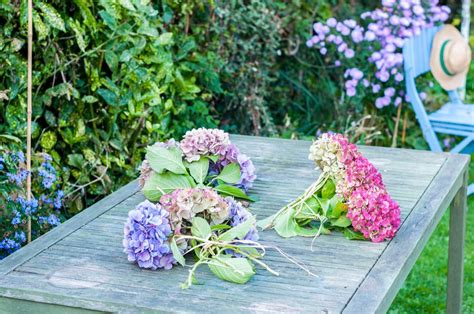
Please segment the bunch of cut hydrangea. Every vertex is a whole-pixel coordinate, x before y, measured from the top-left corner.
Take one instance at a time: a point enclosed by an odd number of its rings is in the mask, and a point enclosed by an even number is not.
[[[61,212],[64,194],[61,188],[61,181],[49,155],[45,154],[39,154],[32,157],[32,190],[33,196],[29,202],[26,196],[26,182],[28,174],[26,167],[24,154],[20,151],[16,152],[4,150],[0,152],[0,260],[17,250],[26,243],[27,223],[28,215],[32,220],[32,239],[36,238],[61,223],[62,213]]]
[[[363,13],[358,21],[350,19],[339,21],[334,18],[329,18],[325,23],[319,22],[314,24],[314,36],[307,41],[307,46],[317,48],[327,63],[331,64],[335,67],[344,69],[345,86],[346,96],[353,97],[357,95],[363,98],[366,93],[375,97],[375,107],[381,108],[391,105],[399,106],[404,99],[408,101],[404,91],[403,59],[402,48],[406,39],[419,34],[423,28],[428,28],[440,24],[448,19],[450,10],[447,6],[440,6],[437,0],[381,0],[381,7],[371,11]],[[426,97],[426,93],[419,93],[422,99]]]
[[[309,159],[313,160],[322,171],[320,176],[298,199],[283,207],[278,213],[258,223],[263,228],[274,228],[282,237],[301,236],[315,236],[335,230],[341,230],[348,239],[367,239],[377,243],[394,237],[400,225],[400,209],[398,205],[389,195],[382,181],[382,177],[375,167],[358,151],[356,146],[350,143],[343,135],[324,133],[310,147]]]
[[[254,263],[258,264],[275,274],[277,274],[260,260],[265,252],[265,248],[258,243],[258,235],[255,218],[242,204],[231,197],[222,197],[213,188],[193,188],[177,189],[170,193],[163,194],[158,202],[154,203],[147,200],[139,204],[134,210],[130,211],[125,227],[123,245],[129,261],[137,263],[140,267],[154,270],[159,269],[170,269],[177,264],[190,267],[189,276],[181,287],[188,288],[196,281],[195,272],[200,265],[208,265],[211,272],[221,279],[236,283],[246,283],[255,273]],[[195,254],[195,263],[187,266],[184,256]]]
[[[148,200],[155,202],[159,200],[163,194],[168,194],[177,189],[212,187],[220,194],[234,197],[244,200],[251,200],[246,194],[256,177],[255,168],[251,160],[244,154],[231,142],[227,133],[218,129],[207,129],[201,128],[188,131],[180,142],[173,140],[165,142],[159,142],[147,148],[146,158],[142,163],[139,181],[145,196]]]

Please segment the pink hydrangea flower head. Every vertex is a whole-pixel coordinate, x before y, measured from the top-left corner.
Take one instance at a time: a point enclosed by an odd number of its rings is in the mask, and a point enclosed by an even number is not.
[[[383,183],[381,173],[360,153],[355,145],[349,142],[347,138],[340,134],[334,134],[324,133],[311,145],[309,159],[313,160],[319,168],[336,182],[336,191],[345,201],[348,206],[347,218],[351,220],[354,230],[362,233],[364,237],[374,242],[379,242],[393,238],[400,225],[400,209],[397,203],[390,197]]]
[[[184,154],[187,161],[191,162],[199,159],[201,155],[217,155],[224,156],[230,144],[229,134],[219,129],[210,129],[200,128],[187,131],[180,143],[180,147]]]

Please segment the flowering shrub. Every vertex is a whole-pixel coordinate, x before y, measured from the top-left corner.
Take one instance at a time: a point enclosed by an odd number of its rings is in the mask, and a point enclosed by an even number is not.
[[[221,279],[243,284],[255,274],[252,262],[264,256],[257,249],[262,248],[257,242],[258,234],[255,224],[255,217],[247,211],[240,202],[235,201],[232,197],[223,198],[217,192],[210,188],[190,188],[188,189],[178,189],[163,195],[158,203],[154,204],[147,200],[139,204],[134,210],[130,211],[125,225],[123,245],[129,261],[136,262],[141,267],[155,270],[161,268],[170,269],[176,264],[185,265],[184,255],[194,251],[197,261],[190,272],[188,280],[183,284],[184,289],[189,287],[194,280],[194,272],[200,264],[207,264],[212,272]]]
[[[146,157],[142,164],[139,180],[144,195],[151,201],[158,201],[163,194],[171,193],[176,189],[184,189],[199,186],[215,187],[220,194],[229,195],[243,199],[250,200],[246,193],[256,178],[254,165],[248,157],[240,152],[238,148],[230,141],[228,134],[221,130],[200,128],[188,131],[179,143],[172,140],[162,143],[160,142],[148,147]]]
[[[17,250],[26,242],[27,224],[27,217],[31,214],[32,224],[32,239],[37,237],[60,224],[62,216],[61,210],[64,194],[61,188],[61,183],[56,170],[51,163],[51,157],[46,154],[39,154],[32,159],[32,198],[28,202],[26,195],[26,181],[28,173],[26,167],[24,154],[20,152],[3,151],[0,155],[0,260]]]
[[[346,237],[353,239],[369,239],[374,242],[379,242],[393,238],[400,224],[400,209],[397,203],[391,199],[383,184],[381,175],[373,165],[358,151],[356,146],[352,144],[342,135],[325,133],[313,143],[310,149],[309,159],[313,160],[322,171],[321,176],[297,199],[281,209],[278,213],[260,222],[259,226],[264,228],[273,227],[281,236],[288,237],[299,235],[304,236],[316,236],[331,229],[341,229]]]
[[[375,106],[379,109],[392,104],[398,106],[404,99],[408,102],[404,90],[403,61],[402,48],[406,39],[419,34],[422,29],[434,26],[447,20],[449,16],[450,10],[447,6],[438,6],[438,0],[382,0],[382,7],[362,14],[358,21],[350,19],[338,21],[334,18],[330,18],[324,23],[319,22],[314,24],[315,35],[307,41],[307,46],[319,49],[319,53],[324,56],[327,63],[344,70],[345,90],[347,96],[353,97],[360,93],[375,96]],[[420,97],[425,98],[425,94],[421,93]]]

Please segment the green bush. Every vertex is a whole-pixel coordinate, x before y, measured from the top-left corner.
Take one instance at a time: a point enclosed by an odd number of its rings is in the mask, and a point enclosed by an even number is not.
[[[374,1],[306,0],[293,1],[249,0],[215,1],[179,0],[144,1],[131,0],[34,1],[33,140],[34,150],[49,152],[57,164],[65,166],[64,177],[69,178],[67,190],[76,192],[68,202],[73,214],[136,177],[145,146],[152,142],[182,135],[186,130],[197,126],[210,127],[218,126],[232,132],[289,137],[313,137],[318,130],[348,131],[355,141],[390,146],[396,133],[398,145],[420,148],[427,148],[412,112],[405,105],[399,118],[398,132],[395,132],[397,109],[393,107],[377,110],[372,103],[356,102],[343,97],[343,83],[316,51],[307,48],[305,43],[312,33],[312,23],[335,15],[340,19],[356,16],[379,5]],[[26,0],[0,0],[0,64],[7,65],[0,67],[0,142],[24,140],[26,129]],[[432,103],[442,102],[437,97],[430,97]]]
[[[186,10],[172,7],[174,1],[165,1],[158,7],[136,1],[102,1],[76,0],[47,2],[36,1],[33,15],[35,32],[33,86],[34,93],[33,134],[35,149],[49,152],[58,164],[70,166],[70,186],[84,192],[88,203],[122,185],[136,176],[136,166],[142,158],[142,148],[152,141],[181,135],[187,129],[197,126],[215,127],[217,122],[211,115],[212,107],[209,101],[221,88],[209,57],[199,54],[194,36],[186,36],[182,31]],[[0,5],[0,22],[3,26],[0,41],[0,63],[9,65],[0,68],[0,132],[21,137],[25,135],[26,72],[25,51],[26,0],[20,4],[3,1]],[[74,210],[79,210],[85,205],[76,197]],[[88,185],[86,189],[79,189],[83,185]]]

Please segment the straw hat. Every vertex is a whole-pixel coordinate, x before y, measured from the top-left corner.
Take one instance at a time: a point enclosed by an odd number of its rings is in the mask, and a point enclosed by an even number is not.
[[[462,86],[467,74],[471,60],[471,50],[465,39],[463,37],[455,27],[451,25],[445,25],[434,37],[431,51],[430,62],[431,72],[435,78],[445,90],[453,90]]]

